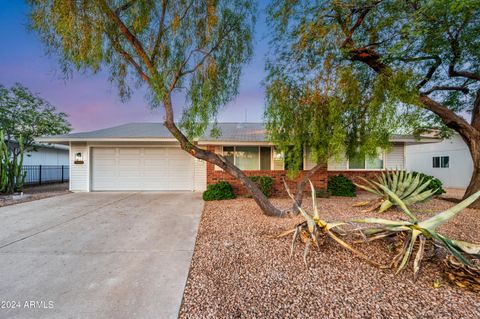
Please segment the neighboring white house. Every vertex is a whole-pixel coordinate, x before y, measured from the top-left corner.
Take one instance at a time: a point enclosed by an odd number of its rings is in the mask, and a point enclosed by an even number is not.
[[[407,144],[406,149],[406,166],[407,170],[419,171],[437,178],[441,180],[445,187],[458,188],[467,188],[473,171],[473,163],[467,145],[459,135],[455,134],[450,138],[437,143],[419,144]]]
[[[36,151],[31,151],[25,154],[24,157],[23,165],[69,165],[69,147],[65,145],[53,144],[38,144],[36,147]]]

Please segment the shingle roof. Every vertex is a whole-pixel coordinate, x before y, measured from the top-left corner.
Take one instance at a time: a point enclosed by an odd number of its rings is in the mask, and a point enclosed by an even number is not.
[[[67,134],[63,135],[50,136],[39,139],[39,141],[57,141],[62,140],[66,141],[73,140],[106,139],[123,139],[127,140],[131,139],[154,138],[174,138],[162,123],[129,123],[113,127],[93,131]],[[232,122],[228,123],[218,123],[217,126],[220,131],[220,136],[217,138],[210,136],[210,128],[206,130],[205,135],[197,140],[204,142],[211,141],[266,142],[266,138],[265,129],[263,123],[239,123]],[[415,141],[414,135],[404,135],[396,134],[391,136],[391,141]],[[438,140],[432,138],[431,140]]]

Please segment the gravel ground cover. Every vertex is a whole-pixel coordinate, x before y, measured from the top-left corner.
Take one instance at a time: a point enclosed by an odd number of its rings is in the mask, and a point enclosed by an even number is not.
[[[331,241],[308,255],[309,268],[305,267],[302,257],[303,246],[299,246],[291,259],[289,255],[291,237],[273,238],[278,233],[295,225],[302,217],[275,218],[263,216],[252,199],[237,199],[228,201],[206,202],[200,225],[194,254],[179,318],[418,318],[480,318],[480,295],[452,286],[442,278],[441,262],[431,260],[424,263],[418,280],[414,283],[411,265],[397,276],[392,269],[380,270],[357,258]],[[440,232],[453,238],[480,242],[480,210],[468,209],[440,228]],[[364,193],[356,198],[337,198],[319,199],[319,207],[325,219],[336,220],[379,215],[374,213],[361,213],[361,209],[350,207],[354,202],[371,198],[369,194]],[[420,220],[455,204],[435,198],[429,202],[412,206]],[[385,264],[394,254],[387,249],[387,243],[381,241],[367,245],[359,244],[355,246]],[[380,217],[406,219],[400,211],[393,210]],[[286,199],[273,199],[278,207],[290,207],[290,201]],[[306,198],[304,207],[311,208],[310,201]],[[433,287],[436,281],[440,282],[440,288]]]
[[[24,195],[20,199],[18,196],[6,195],[0,195],[0,207],[12,205],[24,202],[27,202],[50,197],[61,195],[69,193],[68,187],[68,183],[60,183],[56,184],[49,184],[36,186],[24,187]]]

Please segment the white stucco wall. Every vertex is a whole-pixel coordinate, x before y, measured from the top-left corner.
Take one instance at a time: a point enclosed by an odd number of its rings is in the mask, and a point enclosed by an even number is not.
[[[23,165],[69,165],[69,151],[65,150],[49,148],[38,148],[38,150],[29,152],[25,154],[24,158]]]
[[[461,137],[456,133],[452,138],[436,143],[409,145],[406,146],[406,166],[408,170],[418,171],[435,177],[441,180],[445,187],[458,188],[467,188],[473,170],[473,166],[470,154],[467,146]],[[449,168],[433,168],[433,156],[449,156]]]

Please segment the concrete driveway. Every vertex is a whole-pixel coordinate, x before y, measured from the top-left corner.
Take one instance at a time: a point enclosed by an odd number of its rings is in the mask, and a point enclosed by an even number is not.
[[[193,250],[200,216],[203,204],[199,193],[76,193],[0,208],[0,318],[177,318]]]

